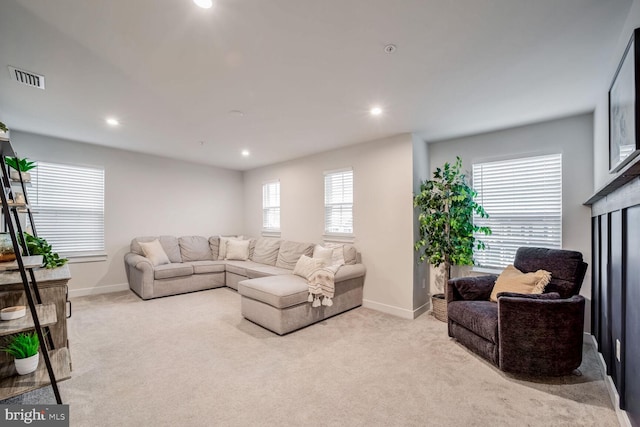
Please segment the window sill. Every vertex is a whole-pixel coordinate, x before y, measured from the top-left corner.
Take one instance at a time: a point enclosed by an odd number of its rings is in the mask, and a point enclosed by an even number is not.
[[[264,237],[269,237],[280,238],[281,236],[281,231],[267,230],[262,230],[261,235]]]
[[[108,258],[107,254],[82,255],[66,255],[60,254],[60,256],[68,259],[69,264],[83,263],[96,262],[105,262]]]
[[[341,233],[327,233],[323,235],[323,241],[325,242],[348,243],[354,243],[355,239],[355,235],[351,234]]]
[[[490,274],[499,275],[501,274],[503,270],[498,268],[490,268],[477,266],[473,266],[471,270],[471,272],[477,273]]]

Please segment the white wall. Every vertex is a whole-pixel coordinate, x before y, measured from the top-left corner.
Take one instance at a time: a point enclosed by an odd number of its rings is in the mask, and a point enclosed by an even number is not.
[[[593,140],[593,114],[585,114],[561,119],[457,139],[429,144],[429,158],[432,171],[446,162],[454,162],[457,155],[462,156],[464,168],[471,177],[472,163],[562,152],[563,163],[562,180],[563,202],[562,234],[563,248],[580,251],[583,255],[586,262],[591,266],[591,223],[590,208],[582,204],[591,196],[593,188],[593,153],[592,148]],[[591,270],[589,266],[581,291],[587,300],[585,324],[588,330],[590,323]]]
[[[262,183],[279,178],[281,187],[281,239],[322,243],[324,228],[324,171],[352,166],[354,173],[354,220],[355,244],[367,269],[364,291],[364,305],[373,308],[407,318],[414,318],[413,293],[413,272],[412,141],[411,133],[399,136],[352,146],[245,172],[245,235],[260,236],[262,221]]]
[[[19,156],[41,161],[102,167],[105,169],[105,240],[107,261],[69,264],[72,276],[69,286],[71,296],[104,292],[128,288],[124,267],[123,258],[133,237],[145,235],[199,235],[208,236],[221,233],[241,233],[243,224],[243,181],[241,172],[233,171],[93,145],[63,140],[34,134],[12,131],[12,145]]]

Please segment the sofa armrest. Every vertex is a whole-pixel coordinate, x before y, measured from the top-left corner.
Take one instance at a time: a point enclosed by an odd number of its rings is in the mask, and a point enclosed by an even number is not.
[[[511,292],[501,292],[497,294],[497,298],[499,299],[502,297],[527,298],[525,299],[540,299],[545,300],[560,299],[560,294],[556,292],[545,293],[541,294],[523,294]]]
[[[498,299],[498,325],[500,368],[507,372],[522,373],[532,375],[555,376],[569,374],[581,364],[582,356],[585,299],[579,295],[566,299],[548,299],[541,296],[519,295],[517,296],[503,296]]]
[[[489,298],[497,277],[496,275],[487,275],[485,276],[467,277],[451,279],[448,282],[446,298],[448,302],[459,300],[489,300]]]
[[[154,268],[151,262],[146,258],[140,255],[133,253],[127,253],[124,258],[127,276],[130,288],[139,295],[142,299],[148,299],[153,297]]]
[[[149,270],[153,271],[153,266],[150,260],[147,258],[132,252],[125,254],[124,261],[131,267],[136,268],[140,270]]]
[[[364,276],[366,271],[365,265],[361,264],[355,264],[351,265],[343,265],[339,268],[335,274],[334,278],[334,282],[336,283],[355,278]]]

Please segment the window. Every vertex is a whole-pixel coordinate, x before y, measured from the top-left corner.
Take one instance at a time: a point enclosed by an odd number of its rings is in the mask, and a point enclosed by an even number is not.
[[[263,230],[269,232],[276,232],[280,231],[280,181],[272,181],[263,184]]]
[[[325,172],[325,234],[353,234],[353,173],[352,169]]]
[[[103,255],[105,250],[104,235],[104,170],[94,168],[39,162],[32,172],[32,189],[28,195],[29,201],[33,208],[34,222],[38,236],[47,240],[53,247],[54,251],[69,257],[80,256]]]
[[[489,215],[489,218],[474,217],[474,223],[479,226],[489,226],[493,235],[487,236],[482,234],[475,236],[487,244],[487,250],[477,251],[474,255],[475,261],[480,267],[495,268],[502,268],[513,262],[516,250],[522,246],[532,246],[550,248],[561,248],[562,242],[562,154],[549,155],[477,164],[473,164],[473,186],[478,194],[476,201],[481,204]]]

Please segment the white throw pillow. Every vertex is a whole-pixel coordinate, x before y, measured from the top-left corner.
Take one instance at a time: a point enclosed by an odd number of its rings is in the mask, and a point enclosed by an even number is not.
[[[158,240],[157,239],[150,242],[139,242],[139,243],[146,258],[150,260],[153,266],[157,266],[171,263],[166,253]]]
[[[313,253],[313,258],[318,259],[320,259],[324,261],[325,265],[331,265],[332,263],[333,249],[329,248],[326,248],[319,245],[315,245]]]
[[[331,265],[334,266],[340,266],[345,265],[344,250],[344,244],[336,243],[325,243],[325,247],[333,250],[332,256],[332,260]]]
[[[326,265],[322,259],[318,258],[311,258],[305,255],[302,255],[294,267],[293,274],[308,279],[308,277],[316,271],[322,268]]]
[[[226,244],[226,260],[240,260],[244,261],[248,259],[249,253],[250,240],[242,240],[230,239]]]
[[[243,240],[239,237],[243,237],[241,236],[237,237],[227,236],[226,237],[220,236],[219,251],[218,256],[218,260],[222,260],[226,259],[226,257],[227,245],[230,240]]]

